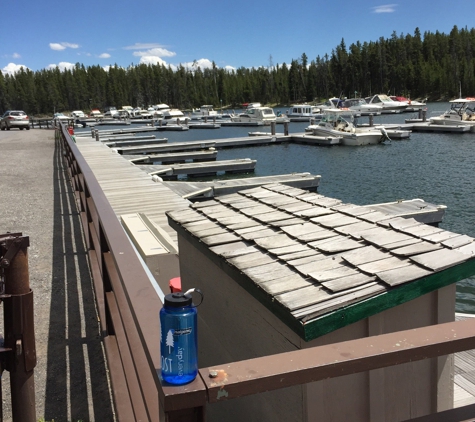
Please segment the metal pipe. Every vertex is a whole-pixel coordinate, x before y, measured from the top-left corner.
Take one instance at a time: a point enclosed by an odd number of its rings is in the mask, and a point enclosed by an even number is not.
[[[12,349],[7,358],[6,367],[10,374],[10,381],[13,422],[36,422],[34,371],[36,364],[36,356],[34,332],[33,296],[29,286],[28,255],[27,249],[29,244],[29,237],[13,237],[2,238],[6,241],[2,244],[6,251],[2,258],[1,264],[4,270],[5,292],[3,297],[4,305],[4,315],[5,347]]]

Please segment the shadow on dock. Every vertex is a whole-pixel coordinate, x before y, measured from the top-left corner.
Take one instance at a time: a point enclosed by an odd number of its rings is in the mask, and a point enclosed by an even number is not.
[[[113,421],[113,413],[99,327],[95,309],[95,302],[80,221],[80,217],[66,170],[63,166],[62,149],[60,143],[56,142],[54,158],[54,215],[52,277],[49,332],[47,354],[45,407],[44,420],[82,420]]]

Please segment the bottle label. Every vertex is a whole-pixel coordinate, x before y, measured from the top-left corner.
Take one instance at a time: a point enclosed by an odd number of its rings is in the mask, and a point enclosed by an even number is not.
[[[176,372],[176,375],[180,377],[184,375],[185,361],[185,348],[182,347],[180,337],[192,334],[192,326],[187,328],[173,329],[168,329],[165,339],[165,350],[161,353],[162,372],[167,373],[171,373]]]

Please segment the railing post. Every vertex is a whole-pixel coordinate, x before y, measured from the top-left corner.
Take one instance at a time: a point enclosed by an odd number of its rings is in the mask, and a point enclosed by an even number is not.
[[[34,330],[33,294],[30,289],[29,280],[27,249],[29,245],[29,238],[18,233],[12,234],[0,235],[0,267],[3,271],[5,287],[2,297],[4,304],[4,318],[5,348],[10,350],[7,355],[5,365],[10,374],[10,381],[13,422],[36,422],[36,416],[34,374],[34,368],[36,364],[36,355]]]
[[[289,135],[289,122],[284,122],[284,135],[287,136]]]
[[[276,133],[276,122],[274,121],[272,121],[270,125],[271,127],[271,135],[275,135]]]

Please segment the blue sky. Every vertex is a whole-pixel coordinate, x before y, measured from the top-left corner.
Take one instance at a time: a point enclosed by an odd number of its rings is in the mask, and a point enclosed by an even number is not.
[[[206,0],[194,1],[183,0],[178,2],[145,0],[138,2],[129,1],[89,0],[59,2],[50,0],[38,1],[15,0],[5,2],[2,6],[0,68],[4,73],[13,72],[22,65],[34,71],[57,66],[62,69],[70,67],[79,62],[86,66],[97,65],[104,67],[116,64],[123,67],[141,63],[162,63],[175,67],[181,64],[189,66],[195,61],[203,68],[211,65],[213,60],[219,68],[257,67],[288,63],[305,53],[310,60],[329,54],[344,39],[347,47],[356,42],[375,41],[380,37],[389,38],[394,31],[398,34],[413,34],[417,26],[423,35],[424,31],[449,33],[453,26],[472,28],[475,24],[475,2],[420,1],[408,0],[391,3],[364,0],[354,1],[250,0],[246,2]]]

